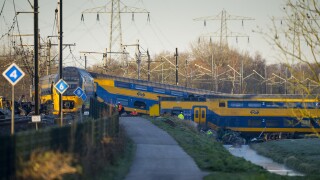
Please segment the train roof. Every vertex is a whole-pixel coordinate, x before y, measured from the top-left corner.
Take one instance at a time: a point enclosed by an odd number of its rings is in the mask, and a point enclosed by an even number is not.
[[[260,99],[307,99],[319,100],[318,96],[316,95],[306,95],[290,94],[284,95],[286,94],[216,94],[214,95],[205,95],[195,96],[191,96],[187,98],[181,97],[160,97],[160,100],[163,101],[195,101],[199,102],[200,101],[204,101],[212,99],[221,99],[240,100]]]
[[[189,92],[191,93],[204,95],[206,94],[210,95],[211,94],[215,94],[215,92],[207,90],[191,88],[184,87],[180,86],[164,84],[161,83],[151,82],[144,80],[140,80],[122,77],[115,76],[111,75],[102,74],[91,72],[89,72],[93,78],[105,78],[112,79],[118,81],[132,83],[142,85],[150,86],[154,87],[167,89],[174,90]]]
[[[213,95],[205,95],[206,98],[211,99],[274,99],[272,98],[277,99],[319,99],[318,95],[312,95],[291,94],[215,94]]]

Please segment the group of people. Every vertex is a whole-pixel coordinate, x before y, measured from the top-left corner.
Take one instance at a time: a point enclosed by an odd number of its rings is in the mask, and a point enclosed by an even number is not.
[[[115,105],[115,107],[119,114],[119,116],[123,114],[125,111],[123,106],[119,101],[118,104]],[[130,115],[135,116],[139,115],[138,114],[137,110],[135,108],[130,114]]]

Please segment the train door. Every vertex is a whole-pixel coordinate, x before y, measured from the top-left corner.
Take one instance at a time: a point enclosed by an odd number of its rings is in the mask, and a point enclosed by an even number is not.
[[[199,124],[205,124],[206,122],[207,111],[206,113],[207,108],[205,107],[194,107],[193,110],[194,118],[194,122],[198,123]]]

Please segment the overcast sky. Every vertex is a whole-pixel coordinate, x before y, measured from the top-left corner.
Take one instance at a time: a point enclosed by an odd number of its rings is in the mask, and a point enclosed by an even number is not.
[[[247,34],[250,40],[248,44],[247,38],[238,38],[238,43],[235,37],[228,38],[228,44],[242,52],[248,51],[252,56],[257,52],[261,53],[268,63],[274,63],[276,54],[270,45],[265,41],[263,36],[257,33],[251,32],[259,27],[267,32],[267,28],[271,26],[271,17],[283,17],[284,15],[281,10],[285,1],[281,0],[123,0],[122,3],[126,5],[145,9],[150,12],[150,22],[147,21],[147,14],[135,14],[133,22],[131,14],[122,14],[122,31],[124,44],[135,44],[137,39],[139,39],[141,47],[149,50],[152,55],[165,51],[174,52],[177,47],[180,52],[190,50],[190,42],[197,42],[199,37],[207,33],[220,31],[220,21],[207,21],[205,27],[203,21],[194,21],[193,19],[206,16],[216,16],[224,9],[229,14],[235,16],[241,16],[254,18],[256,20],[250,21],[245,21],[243,27],[241,21],[227,21],[228,31],[234,33]],[[84,14],[84,21],[81,21],[81,15],[84,10],[106,5],[110,1],[96,0],[67,0],[63,2],[63,19],[64,43],[75,43],[76,47],[71,47],[72,55],[68,48],[64,51],[65,65],[70,65],[83,66],[79,51],[87,51],[104,52],[109,45],[109,34],[110,18],[108,14],[100,15],[100,21],[96,21],[96,14]],[[39,26],[42,39],[41,44],[48,36],[57,34],[57,29],[54,25],[54,12],[57,6],[57,2],[53,0],[39,0]],[[3,11],[0,17],[0,37],[7,32],[13,21],[14,12],[13,5],[13,0],[0,0],[0,8],[4,5]],[[33,34],[33,14],[19,14],[18,19],[20,30],[22,34]],[[16,11],[33,11],[27,0],[15,0],[16,7]],[[97,63],[101,63],[102,55],[93,55],[89,57],[89,65]],[[33,44],[33,38],[23,37],[24,43]],[[212,40],[219,43],[219,37],[213,37]],[[134,47],[127,47],[130,52],[134,51]],[[32,4],[34,0],[29,0]],[[4,42],[4,37],[0,41]],[[17,27],[15,31],[17,34]]]

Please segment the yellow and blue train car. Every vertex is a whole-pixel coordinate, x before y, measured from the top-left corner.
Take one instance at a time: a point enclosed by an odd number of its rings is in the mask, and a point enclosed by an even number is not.
[[[159,101],[160,110],[160,114],[176,114],[180,112],[184,113],[186,119],[192,120],[202,126],[209,127],[213,129],[224,128],[245,133],[311,133],[320,132],[320,103],[318,98],[314,97],[305,97],[298,95],[228,95],[218,94],[204,97],[189,98],[165,97],[161,97]]]
[[[74,67],[64,67],[63,70],[62,78],[70,87],[63,93],[62,100],[62,113],[73,113],[77,112],[80,108],[84,109],[88,109],[90,105],[90,98],[94,96],[94,83],[93,79],[89,73],[85,70],[80,68]],[[40,93],[40,101],[42,106],[48,108],[53,105],[53,114],[59,114],[59,92],[53,87],[59,80],[58,74],[47,75],[39,79]],[[83,90],[87,97],[84,101],[73,93],[79,87]]]
[[[159,111],[157,108],[159,96],[170,97],[187,97],[197,95],[212,94],[211,91],[188,88],[173,85],[169,85],[140,80],[126,78],[109,75],[105,75],[91,72],[91,74],[94,79],[95,85],[95,89],[96,97],[100,100],[108,104],[115,104],[119,102],[125,107],[125,111],[129,112],[136,108],[138,113],[148,114],[153,115],[158,115]]]

